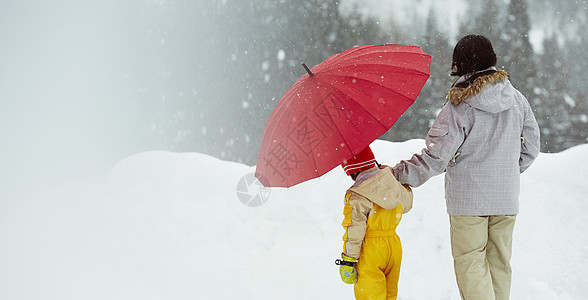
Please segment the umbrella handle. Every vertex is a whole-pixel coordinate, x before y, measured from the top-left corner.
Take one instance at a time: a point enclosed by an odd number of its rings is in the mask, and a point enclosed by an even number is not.
[[[301,63],[301,64],[307,72],[309,75],[309,76],[313,76],[314,75],[304,62]]]

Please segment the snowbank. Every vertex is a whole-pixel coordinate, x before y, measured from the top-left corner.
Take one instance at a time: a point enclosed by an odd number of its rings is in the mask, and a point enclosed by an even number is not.
[[[321,178],[289,189],[271,189],[265,203],[256,207],[244,205],[237,194],[238,182],[255,168],[196,153],[145,152],[134,155],[117,164],[102,184],[77,184],[54,189],[6,219],[0,221],[0,299],[353,299],[352,287],[341,282],[334,261],[341,252],[343,191],[352,183],[338,167]],[[588,220],[587,186],[584,179],[588,177],[588,145],[582,145],[558,154],[541,154],[538,160],[522,177],[521,210],[516,226],[512,264],[514,269],[512,299],[586,299],[588,295]],[[398,230],[403,243],[404,254],[399,299],[459,299],[454,279],[449,243],[448,222],[443,196],[443,178],[438,176],[414,191],[415,201],[413,210],[405,216]],[[404,143],[374,142],[373,149],[380,162],[392,164],[421,150],[423,140],[413,140]]]

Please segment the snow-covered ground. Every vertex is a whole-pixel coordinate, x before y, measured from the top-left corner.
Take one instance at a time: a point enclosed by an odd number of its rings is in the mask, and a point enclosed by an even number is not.
[[[343,192],[351,183],[339,167],[319,179],[288,189],[271,189],[267,202],[256,207],[244,205],[237,194],[237,185],[243,176],[254,172],[254,167],[220,160],[198,153],[145,152],[134,155],[120,162],[102,183],[73,184],[52,189],[23,208],[0,221],[0,299],[76,299],[353,299],[352,286],[341,282],[334,261],[341,253]],[[588,299],[588,293],[588,183],[588,145],[581,145],[558,154],[541,154],[535,164],[522,176],[521,211],[517,221],[514,238],[512,299]],[[448,232],[448,222],[443,195],[443,178],[439,175],[415,190],[414,209],[405,216],[398,229],[403,243],[404,254],[400,285],[399,299],[459,299],[453,275]],[[402,143],[376,141],[372,146],[379,162],[393,164],[421,150],[423,140],[413,140]],[[260,190],[250,189],[252,195]]]

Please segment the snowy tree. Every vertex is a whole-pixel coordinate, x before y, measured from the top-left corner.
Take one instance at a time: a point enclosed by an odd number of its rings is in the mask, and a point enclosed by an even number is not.
[[[476,17],[474,20],[473,29],[473,33],[484,35],[486,37],[492,42],[496,52],[500,53],[501,43],[500,45],[501,27],[502,22],[503,24],[501,9],[496,2],[496,0],[485,0],[482,10]]]
[[[372,45],[385,43],[387,40],[382,31],[382,28],[378,20],[372,16],[366,16],[358,12],[357,8],[345,16],[340,38],[343,43],[343,48],[348,48],[360,45]]]
[[[304,61],[311,67],[330,56],[358,44],[376,43],[380,32],[376,21],[370,18],[361,18],[357,15],[348,18],[339,13],[339,2],[335,0],[305,0],[301,1],[238,1],[206,2],[174,1],[160,5],[166,10],[153,10],[154,14],[162,16],[154,40],[163,50],[155,54],[161,74],[147,89],[154,103],[151,107],[154,114],[152,130],[153,134],[160,143],[159,147],[179,151],[196,151],[210,154],[224,159],[255,164],[265,123],[284,92],[305,72],[299,63]],[[200,49],[215,50],[208,57],[214,61],[203,61]]]
[[[542,148],[543,151],[558,151],[565,141],[565,133],[570,130],[572,124],[568,110],[571,105],[576,106],[572,102],[569,88],[568,90],[569,67],[567,62],[563,56],[555,36],[552,36],[545,39],[543,43],[543,54],[538,56],[541,68],[537,73],[538,80],[541,84],[535,88],[536,93],[535,98],[541,99],[542,106],[546,106],[549,110],[541,109],[537,109],[538,113],[537,116],[541,129],[543,143]]]
[[[578,14],[577,25],[579,29],[576,34],[572,36],[565,46],[565,52],[570,64],[570,76],[568,85],[571,90],[575,105],[572,109],[572,128],[567,134],[574,143],[566,144],[566,146],[588,143],[588,85],[585,84],[585,79],[588,78],[588,60],[585,58],[588,52],[588,32],[584,29],[588,24],[588,6],[585,2],[583,5],[577,6],[575,10]]]
[[[555,35],[544,42],[544,53],[542,56],[545,60],[546,66],[549,70],[546,72],[551,72],[553,68],[549,69],[550,63],[558,68],[552,77],[557,87],[565,88],[558,95],[559,101],[556,102],[560,105],[550,117],[550,124],[546,125],[551,136],[549,140],[554,142],[547,145],[547,151],[557,152],[579,144],[583,144],[588,142],[588,96],[584,82],[587,75],[586,72],[587,64],[582,60],[577,60],[576,57],[581,56],[584,50],[588,45],[580,39],[576,40],[568,40],[562,46],[559,42],[560,38]]]
[[[434,9],[430,9],[426,22],[426,28],[424,36],[416,42],[427,54],[431,55],[431,67],[430,78],[426,83],[414,104],[404,113],[394,126],[383,138],[395,141],[402,141],[412,138],[425,136],[435,118],[437,113],[441,108],[445,102],[445,98],[450,87],[452,79],[449,75],[451,60],[451,54],[452,49],[445,34],[439,30],[437,18]]]
[[[135,27],[125,29],[125,35],[141,44],[141,68],[129,72],[133,80],[141,83],[141,101],[134,104],[141,115],[150,118],[150,124],[136,134],[142,137],[149,135],[155,148],[206,153],[224,159],[255,164],[265,122],[285,91],[305,72],[299,63],[305,61],[311,68],[330,56],[357,45],[393,43],[418,45],[432,55],[431,76],[416,102],[383,138],[396,141],[424,137],[454,78],[448,75],[453,46],[448,43],[470,33],[483,34],[491,39],[498,57],[498,67],[507,69],[513,84],[527,96],[541,126],[544,151],[559,151],[576,144],[587,142],[588,104],[588,86],[584,84],[588,62],[585,58],[588,47],[588,11],[585,4],[579,2],[551,3],[545,0],[530,3],[525,0],[479,0],[468,3],[470,13],[464,15],[458,34],[451,37],[439,28],[446,28],[437,22],[435,8],[430,10],[427,18],[421,18],[418,2],[411,4],[405,13],[410,21],[399,25],[394,18],[382,23],[360,7],[341,13],[338,0],[266,1],[143,1]],[[546,38],[542,48],[532,49],[529,36],[532,27],[535,35],[542,27]],[[542,8],[543,3],[552,9]]]
[[[453,79],[449,75],[451,67],[452,55],[453,48],[449,43],[448,38],[445,33],[439,30],[438,20],[435,13],[435,11],[432,7],[428,15],[425,35],[422,41],[422,46],[423,50],[432,56],[431,63],[431,72],[432,76],[429,81],[428,93],[430,97],[435,99],[434,101],[439,107],[439,102],[445,102],[439,99],[444,99],[451,84]],[[432,116],[435,116],[433,112]]]
[[[530,21],[527,10],[527,5],[526,0],[511,0],[507,10],[506,19],[503,28],[501,38],[501,47],[498,48],[503,62],[510,77],[513,83],[522,93],[528,97],[532,97],[534,88],[536,84],[535,78],[537,73],[537,69],[535,59],[535,54],[529,39],[529,33],[531,29]]]

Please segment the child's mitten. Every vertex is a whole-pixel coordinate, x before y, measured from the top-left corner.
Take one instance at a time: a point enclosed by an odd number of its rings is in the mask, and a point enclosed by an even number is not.
[[[340,275],[342,279],[342,281],[348,284],[354,284],[357,280],[357,273],[354,267],[357,261],[357,259],[347,256],[344,254],[342,254],[342,260],[337,259],[335,262],[336,265],[340,265]]]

